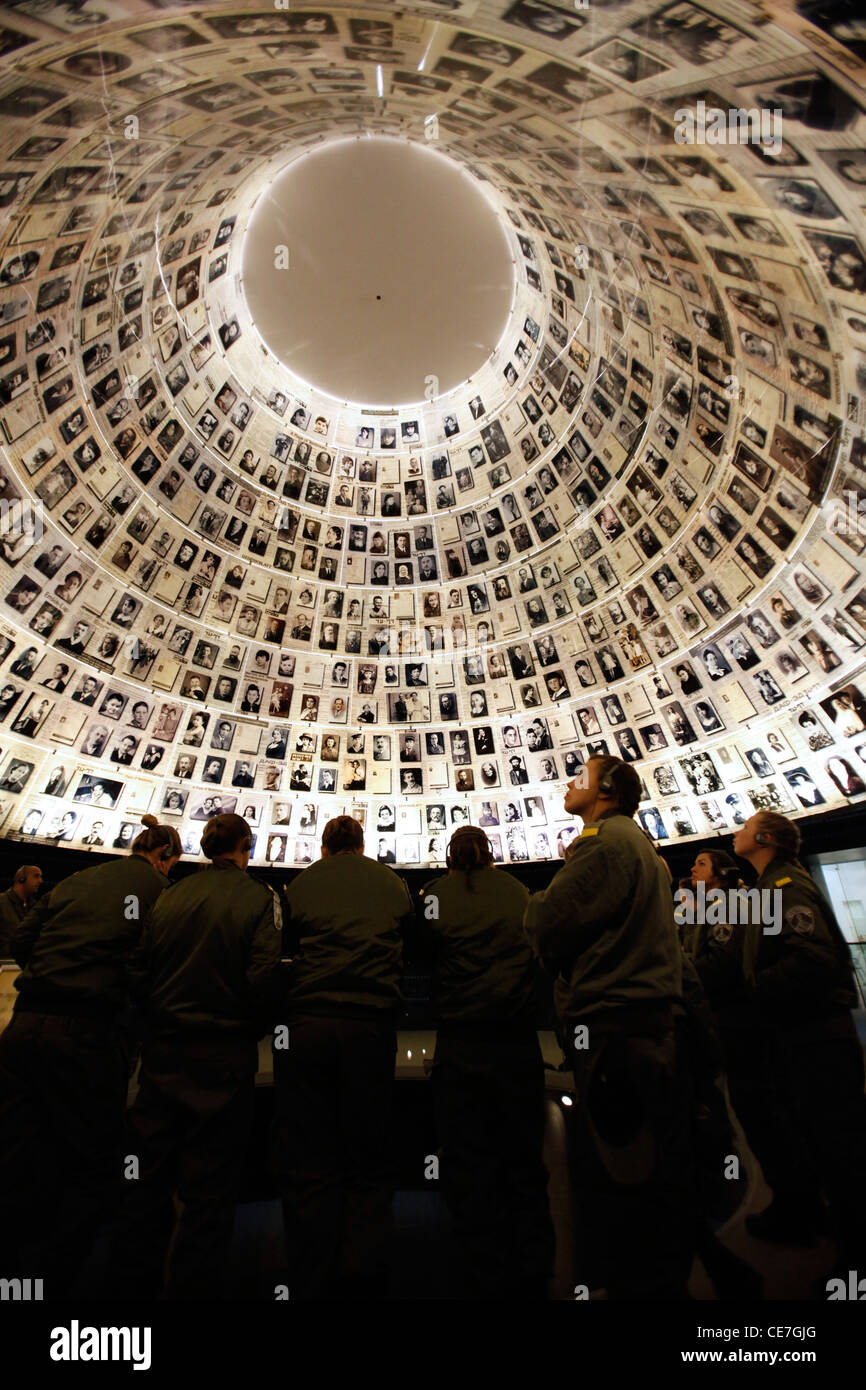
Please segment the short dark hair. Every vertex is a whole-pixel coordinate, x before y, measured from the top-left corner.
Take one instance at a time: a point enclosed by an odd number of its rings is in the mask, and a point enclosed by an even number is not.
[[[596,762],[601,764],[599,780],[609,779],[617,803],[616,812],[631,817],[635,815],[642,796],[640,777],[630,765],[622,760],[611,755],[601,755],[589,759],[588,763]]]
[[[453,832],[448,848],[447,863],[452,870],[465,872],[467,889],[472,887],[472,873],[478,869],[490,867],[493,863],[493,855],[488,838],[481,828],[469,825],[463,825]]]
[[[208,820],[202,835],[201,844],[202,851],[208,859],[213,860],[232,853],[239,849],[243,850],[252,847],[252,834],[248,822],[242,817],[234,813],[221,813]]]
[[[344,815],[330,819],[324,827],[321,844],[329,855],[357,851],[363,849],[364,842],[363,829],[359,821],[350,816]]]

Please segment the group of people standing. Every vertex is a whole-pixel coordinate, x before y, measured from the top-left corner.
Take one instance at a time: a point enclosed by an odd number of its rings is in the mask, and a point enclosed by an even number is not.
[[[668,867],[635,821],[641,781],[626,761],[593,757],[566,790],[565,809],[584,823],[547,889],[534,895],[494,861],[483,829],[461,825],[450,839],[447,872],[426,885],[415,904],[399,875],[364,855],[363,827],[348,815],[327,822],[319,860],[292,879],[284,899],[246,873],[253,834],[242,817],[224,813],[207,822],[201,844],[210,865],[171,884],[167,878],[182,853],[176,831],[148,817],[128,856],[74,874],[26,913],[0,899],[0,925],[12,913],[11,951],[21,968],[15,1015],[0,1039],[0,1226],[6,1234],[8,1274],[45,1274],[49,1297],[72,1290],[101,1222],[111,1232],[107,1284],[117,1296],[203,1298],[220,1293],[251,1126],[259,1039],[272,1037],[275,1098],[271,1157],[283,1201],[287,1295],[294,1300],[384,1297],[389,1285],[392,1150],[389,1129],[404,955],[432,960],[437,1040],[432,1076],[442,1189],[464,1259],[465,1297],[546,1298],[556,1255],[544,1160],[545,1072],[537,1031],[539,998],[552,976],[560,1042],[575,1083],[567,1144],[575,1215],[575,1288],[615,1299],[683,1299],[698,1251],[721,1295],[747,1289],[707,1231],[706,1168],[725,1163],[728,1135],[708,1159],[702,1117],[708,1086],[726,1069],[731,1103],[774,1196],[767,1210],[747,1220],[753,1236],[807,1245],[826,1227],[847,1270],[866,1257],[866,1110],[863,1059],[849,1011],[855,1002],[850,954],[830,908],[798,860],[798,828],[777,813],[757,813],[737,832],[734,849],[782,899],[781,929],[767,934],[760,922],[697,924],[678,939]],[[734,863],[713,848],[697,854],[691,883],[727,885]],[[138,1090],[127,1115],[127,1084],[139,1049]]]

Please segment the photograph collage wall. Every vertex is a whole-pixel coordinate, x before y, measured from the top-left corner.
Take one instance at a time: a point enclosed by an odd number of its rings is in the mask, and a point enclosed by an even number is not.
[[[192,858],[211,814],[237,810],[256,828],[255,864],[302,865],[316,857],[323,823],[344,810],[365,824],[368,852],[389,864],[441,863],[454,825],[485,826],[500,863],[558,858],[578,828],[562,809],[563,786],[595,752],[633,762],[644,784],[639,820],[656,842],[712,837],[765,808],[800,816],[866,795],[866,437],[866,42],[852,7],[593,0],[587,11],[529,0],[273,9],[107,0],[25,0],[0,11],[0,505],[24,524],[0,535],[0,834],[34,842],[122,851],[147,810],[176,825]],[[438,398],[419,380],[417,405],[336,401],[301,382],[266,349],[245,304],[240,268],[244,233],[257,197],[283,167],[324,140],[371,132],[423,143],[435,114],[438,149],[478,177],[510,235],[517,283],[504,338],[472,382]],[[785,134],[778,144],[678,144],[675,112],[698,104],[780,110]]]

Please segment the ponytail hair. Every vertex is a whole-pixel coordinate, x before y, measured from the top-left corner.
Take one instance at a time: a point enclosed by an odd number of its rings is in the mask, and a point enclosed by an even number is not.
[[[772,811],[760,811],[758,815],[758,833],[766,835],[768,839],[781,853],[790,858],[797,858],[801,845],[801,834],[796,824],[778,812]]]
[[[171,826],[160,824],[155,816],[148,814],[141,816],[141,822],[146,828],[138,834],[131,844],[131,853],[145,855],[159,851],[159,859],[163,862],[182,856],[182,845],[177,831]]]
[[[211,861],[230,854],[239,849],[244,850],[252,847],[252,835],[248,822],[242,817],[233,813],[221,813],[210,819],[205,826],[201,841],[202,852]]]
[[[490,867],[493,863],[493,857],[489,841],[483,830],[478,827],[465,825],[458,828],[453,834],[449,843],[447,861],[449,868],[466,873],[466,888],[472,891],[472,874],[479,869]]]

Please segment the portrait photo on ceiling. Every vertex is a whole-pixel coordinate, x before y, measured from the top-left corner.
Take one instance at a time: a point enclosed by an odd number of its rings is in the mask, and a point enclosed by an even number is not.
[[[253,865],[309,865],[325,822],[346,813],[364,825],[371,855],[391,865],[444,864],[449,831],[466,822],[486,828],[496,863],[562,858],[573,826],[562,793],[592,755],[614,754],[641,778],[640,823],[657,843],[733,832],[758,810],[803,816],[856,804],[866,792],[866,30],[854,4],[593,0],[589,8],[537,0],[436,0],[340,8],[120,0],[22,0],[0,12],[0,836],[122,854],[143,812],[176,826],[186,859],[202,861],[201,832],[213,814],[237,811],[254,827]]]

